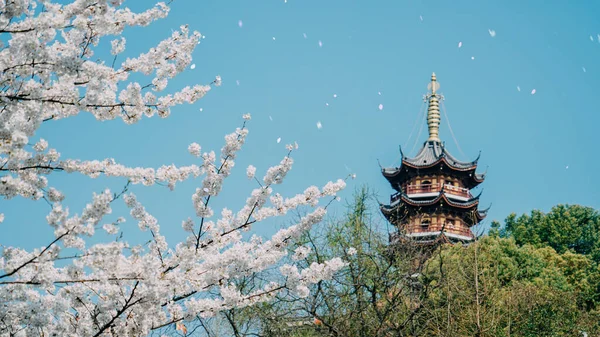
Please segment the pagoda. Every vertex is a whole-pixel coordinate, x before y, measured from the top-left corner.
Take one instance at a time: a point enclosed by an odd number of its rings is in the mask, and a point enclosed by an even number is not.
[[[423,99],[428,102],[427,121],[429,136],[418,153],[414,158],[405,157],[400,147],[401,161],[400,167],[390,168],[382,168],[382,173],[396,192],[390,196],[390,205],[381,205],[381,210],[385,217],[398,229],[397,233],[390,234],[390,243],[400,243],[407,240],[427,245],[439,242],[467,243],[476,239],[470,228],[477,224],[486,216],[487,210],[478,210],[480,193],[476,196],[471,195],[471,190],[484,181],[485,174],[476,173],[479,156],[473,161],[462,162],[450,154],[439,137],[440,115],[439,103],[445,98],[437,92],[439,85],[433,72],[428,88],[430,92]]]

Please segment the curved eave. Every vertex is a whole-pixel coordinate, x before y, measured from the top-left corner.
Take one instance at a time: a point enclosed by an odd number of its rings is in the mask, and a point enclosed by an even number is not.
[[[457,169],[462,167],[465,168],[469,168],[476,167],[481,155],[481,150],[478,154],[478,155],[473,161],[469,162],[463,162],[457,159],[453,156],[444,148],[443,151],[443,157],[449,159],[449,161],[447,160],[452,167],[457,168]],[[450,162],[452,162],[455,164],[450,164]]]
[[[443,158],[441,158],[435,162],[430,165],[414,165],[407,161],[403,160],[400,167],[390,168],[382,168],[382,175],[391,183],[403,172],[405,168],[409,168],[415,170],[430,169],[442,164],[452,170],[459,172],[467,172],[472,171],[471,176],[473,180],[476,184],[482,183],[485,178],[485,173],[481,174],[475,173],[477,167],[476,165],[466,168],[458,168],[451,166],[451,164]]]
[[[382,173],[384,177],[388,178],[392,178],[396,176],[402,171],[402,167],[397,167],[395,168],[382,168]]]
[[[439,195],[435,198],[431,200],[415,200],[411,198],[404,194],[401,196],[401,200],[410,205],[417,206],[430,206],[435,204],[443,200],[449,205],[460,208],[470,208],[477,205],[480,197],[481,193],[477,196],[472,198],[468,201],[462,202],[450,199],[442,189]]]
[[[384,215],[391,215],[395,212],[393,211],[397,211],[398,207],[399,204],[395,204],[394,206],[388,205],[380,204],[380,209]]]
[[[477,211],[476,214],[478,221],[480,221],[484,219],[487,215],[488,212],[491,207],[491,203],[486,209],[480,210]]]
[[[476,217],[478,221],[476,222],[481,222],[485,217],[486,219],[487,214],[485,213],[483,213],[479,211],[477,212],[476,213]]]
[[[393,178],[397,176],[402,172],[404,167],[407,167],[415,169],[425,169],[432,168],[438,165],[443,163],[449,168],[460,172],[475,171],[477,167],[477,163],[467,167],[460,167],[454,166],[444,157],[443,157],[435,161],[430,164],[424,165],[416,164],[412,163],[406,159],[402,159],[401,167],[389,168],[382,168],[382,175],[387,178]],[[485,177],[485,173],[481,174],[474,173],[473,176],[477,182],[483,182]]]
[[[391,223],[400,212],[402,208],[408,205],[405,203],[399,202],[393,205],[386,205],[380,204],[380,209],[384,217],[389,220]],[[484,210],[479,210],[473,209],[472,212],[476,220],[476,221],[471,224],[471,226],[476,224],[482,221],[487,215],[488,208]],[[478,205],[478,201],[475,201],[471,206],[465,207],[459,207],[463,209],[468,209]],[[426,205],[422,204],[418,206],[426,206],[433,205],[436,203]],[[438,202],[443,199],[447,200],[447,198],[442,198],[438,199],[436,198]],[[448,205],[452,205],[454,207],[456,205],[453,205],[449,202]]]
[[[475,169],[482,152],[480,152],[474,161],[468,162],[463,162],[457,159],[448,152],[445,147],[444,144],[438,141],[426,141],[415,157],[411,158],[405,157],[400,146],[399,149],[402,163],[400,167],[392,168],[384,168],[383,171],[384,176],[389,177],[393,177],[402,171],[403,166],[405,166],[417,169],[427,169],[443,163],[450,169],[458,171],[467,171]]]
[[[483,173],[477,173],[473,172],[473,174],[474,180],[478,182],[479,183],[483,182],[487,174],[488,167]]]
[[[461,161],[456,158],[446,150],[444,143],[437,141],[426,141],[420,150],[414,158],[408,158],[404,157],[402,151],[402,163],[408,166],[411,166],[415,168],[426,168],[433,167],[443,161],[449,168],[460,171],[467,171],[477,166],[477,163],[480,157],[481,151],[475,160],[468,162]]]
[[[422,206],[431,206],[436,204],[444,200],[450,206],[464,209],[468,209],[478,205],[481,193],[477,196],[472,198],[468,201],[462,202],[450,199],[443,190],[434,199],[426,200],[416,200],[409,197],[403,193],[400,198],[398,202],[392,205],[385,205],[381,206],[382,211],[389,214],[393,212],[398,206],[404,204],[417,207]]]
[[[407,159],[402,159],[402,164],[416,169],[424,169],[434,167],[438,164],[443,163],[449,168],[454,170],[463,172],[476,169],[477,165],[477,162],[474,162],[458,166],[455,165],[448,160],[447,160],[446,156],[444,156],[429,164],[421,164],[413,163]]]
[[[492,206],[491,202],[490,205],[486,208],[482,210],[479,211],[482,212],[482,213],[487,214],[487,213]]]

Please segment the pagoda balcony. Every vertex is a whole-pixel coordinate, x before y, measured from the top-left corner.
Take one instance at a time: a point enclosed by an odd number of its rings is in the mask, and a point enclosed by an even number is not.
[[[434,197],[439,195],[443,185],[444,192],[446,196],[457,200],[466,201],[472,198],[472,195],[468,189],[447,184],[427,184],[423,185],[408,185],[405,192],[409,198],[415,198]],[[401,196],[401,193],[396,193],[391,196],[390,203],[393,204],[399,200]]]
[[[470,229],[462,228],[452,228],[447,225],[443,228],[445,226],[439,225],[431,225],[427,226],[417,225],[407,225],[405,228],[406,233],[414,234],[421,233],[442,232],[442,229],[447,235],[448,233],[453,234],[461,235],[463,236],[470,237],[474,236]]]
[[[450,238],[465,241],[470,241],[474,239],[474,234],[468,229],[446,228],[442,231],[441,226],[434,226],[418,228],[422,226],[406,226],[403,232],[394,232],[389,234],[389,239],[390,243],[396,243],[401,241],[401,237],[407,238],[411,238],[416,240],[430,238],[439,236],[443,234]]]

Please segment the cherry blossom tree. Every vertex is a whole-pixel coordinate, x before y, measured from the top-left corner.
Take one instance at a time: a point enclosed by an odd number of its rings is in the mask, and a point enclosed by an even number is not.
[[[168,15],[169,6],[162,2],[143,12],[135,13],[123,6],[123,0],[75,0],[71,2],[43,0],[8,0],[0,2],[0,108],[0,194],[4,199],[27,198],[52,205],[46,221],[55,231],[45,246],[29,251],[2,243],[0,261],[0,336],[144,336],[170,326],[185,334],[190,322],[233,308],[245,307],[268,300],[284,289],[306,297],[309,285],[329,277],[345,264],[337,257],[302,269],[279,262],[287,255],[289,243],[323,219],[327,206],[319,202],[326,197],[330,202],[345,185],[344,179],[329,183],[321,188],[311,186],[301,193],[287,198],[273,191],[292,168],[292,153],[298,145],[287,145],[288,152],[278,164],[267,169],[261,180],[256,177],[257,167],[249,166],[245,173],[258,184],[247,200],[215,216],[210,200],[219,194],[224,181],[232,172],[236,157],[248,135],[246,124],[251,115],[243,115],[243,125],[227,135],[219,156],[213,151],[204,152],[198,143],[189,144],[189,153],[198,158],[199,165],[177,167],[172,165],[155,168],[127,167],[110,158],[90,161],[65,158],[45,140],[35,136],[41,126],[82,113],[90,113],[99,121],[121,119],[129,125],[156,115],[166,119],[174,106],[195,102],[221,83],[219,75],[210,84],[189,86],[169,95],[163,92],[171,80],[190,65],[194,48],[200,43],[201,34],[183,26],[148,51],[135,57],[117,57],[126,51],[126,40],[121,35],[127,27],[144,26]],[[153,185],[159,183],[174,188],[177,183],[194,178],[202,180],[191,199],[197,218],[184,220],[181,227],[189,234],[184,242],[169,243],[161,233],[159,223],[127,188],[131,184]],[[50,174],[82,174],[93,178],[100,176],[126,178],[127,186],[121,191],[105,190],[93,195],[84,210],[74,212],[64,205],[64,194],[51,185]],[[140,230],[151,239],[150,244],[133,246],[122,240],[91,244],[89,239],[102,230],[115,236],[125,219],[112,214],[113,202],[124,201]],[[241,232],[268,218],[281,216],[300,207],[311,210],[295,224],[281,230],[268,240],[256,236],[244,241]],[[237,280],[268,269],[277,268],[280,275],[258,289],[247,292],[235,286]],[[112,57],[100,61],[94,54],[103,38],[110,39]],[[148,82],[137,82],[130,79],[133,75]]]

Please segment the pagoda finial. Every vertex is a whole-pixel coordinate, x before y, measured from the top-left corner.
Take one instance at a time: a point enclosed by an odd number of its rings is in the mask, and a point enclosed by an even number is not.
[[[439,134],[440,117],[439,102],[441,96],[435,92],[440,86],[437,81],[435,73],[432,73],[431,78],[431,82],[428,86],[428,89],[432,91],[426,95],[426,99],[428,99],[429,103],[428,109],[427,120],[429,135],[428,141],[440,141]]]

